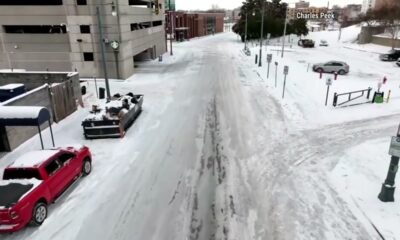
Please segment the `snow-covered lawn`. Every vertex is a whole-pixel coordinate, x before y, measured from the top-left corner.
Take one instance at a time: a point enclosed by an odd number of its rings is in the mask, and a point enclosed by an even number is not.
[[[281,56],[281,48],[276,46],[268,47],[267,53],[273,54],[269,79],[267,79],[267,69],[265,61],[266,55],[263,51],[263,69],[253,67],[259,74],[266,87],[278,99],[282,98],[283,82],[283,65],[289,66],[289,73],[287,80],[286,99],[282,102],[288,117],[298,124],[298,127],[314,127],[314,124],[322,125],[369,118],[400,113],[400,68],[392,62],[380,62],[379,53],[387,53],[391,48],[371,44],[361,45],[353,43],[360,31],[359,27],[354,26],[342,30],[342,40],[338,42],[338,31],[314,32],[307,37],[316,41],[316,49],[304,49],[294,45],[286,50],[283,60]],[[375,105],[368,104],[355,107],[333,109],[333,96],[336,91],[337,94],[372,88],[370,100],[377,89],[378,82],[382,82],[385,76],[389,81],[381,89],[387,95],[390,89],[392,93],[389,104]],[[316,63],[323,63],[334,60],[346,62],[350,67],[350,73],[344,76],[338,76],[338,80],[332,83],[327,107],[324,106],[327,92],[326,77],[334,78],[333,74],[324,74],[321,80],[318,73],[312,72],[312,65]],[[278,88],[275,90],[275,61],[279,62],[278,69]],[[259,53],[259,47],[251,47],[252,55],[248,60],[254,62],[254,55]],[[320,47],[318,42],[323,39],[329,42],[329,47]],[[365,96],[354,103],[367,102]],[[343,101],[347,97],[341,97],[338,101]],[[293,42],[297,42],[296,37]]]

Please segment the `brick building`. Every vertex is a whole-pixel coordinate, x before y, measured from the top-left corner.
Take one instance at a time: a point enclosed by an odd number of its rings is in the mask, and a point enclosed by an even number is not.
[[[221,12],[222,13],[200,12],[175,12],[175,29],[176,39],[179,40],[187,39],[209,35],[215,33],[219,33],[224,31],[224,21],[225,13]]]

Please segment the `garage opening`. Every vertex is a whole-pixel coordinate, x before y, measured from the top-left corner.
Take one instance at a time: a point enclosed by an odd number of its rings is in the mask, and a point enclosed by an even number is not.
[[[151,48],[149,48],[138,54],[132,57],[134,62],[135,68],[139,66],[136,64],[140,64],[142,62],[150,61],[156,58],[155,53],[156,55],[156,47],[154,46]]]

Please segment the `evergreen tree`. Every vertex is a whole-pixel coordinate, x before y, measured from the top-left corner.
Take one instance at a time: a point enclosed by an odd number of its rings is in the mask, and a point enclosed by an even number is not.
[[[248,20],[248,31],[247,38],[248,40],[261,38],[260,37],[261,19],[263,0],[246,0],[241,8],[240,16],[241,16],[240,21],[233,26],[233,31],[241,36],[242,41],[246,40],[245,39],[246,13]],[[272,2],[265,2],[264,27],[264,39],[268,33],[271,34],[271,37],[279,37],[283,35],[283,30],[288,6],[286,3],[282,3],[281,0],[272,0]],[[307,35],[308,31],[305,20],[295,20],[289,22],[287,30],[288,35],[292,33],[299,35]]]

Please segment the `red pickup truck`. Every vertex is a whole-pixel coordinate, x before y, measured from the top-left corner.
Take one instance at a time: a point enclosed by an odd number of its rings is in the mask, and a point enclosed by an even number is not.
[[[33,151],[22,156],[4,170],[3,178],[0,182],[0,233],[18,231],[30,223],[37,226],[41,225],[47,217],[47,205],[55,201],[78,177],[90,174],[92,168],[91,161],[92,158],[89,149],[85,146],[75,146],[73,147],[60,148],[49,150]]]

